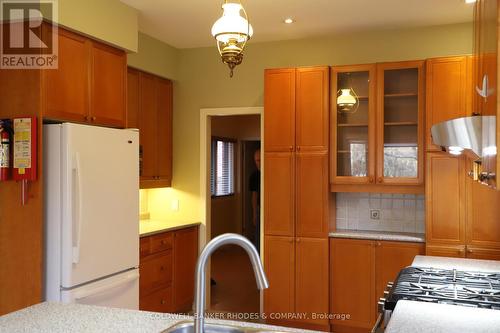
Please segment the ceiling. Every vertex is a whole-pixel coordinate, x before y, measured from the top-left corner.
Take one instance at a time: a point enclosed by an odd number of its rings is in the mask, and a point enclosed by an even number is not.
[[[472,21],[473,4],[465,4],[464,0],[242,0],[254,30],[254,36],[250,42],[259,42],[306,38],[335,34],[351,31],[358,31],[374,29],[389,29],[458,23]],[[211,26],[221,15],[221,0],[122,0],[121,1],[139,10],[139,28],[143,32],[177,48],[192,48],[214,45],[210,32]],[[296,23],[288,24],[282,23],[285,17],[293,17]]]

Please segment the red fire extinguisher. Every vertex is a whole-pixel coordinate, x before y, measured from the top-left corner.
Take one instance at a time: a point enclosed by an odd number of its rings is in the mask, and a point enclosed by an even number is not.
[[[10,145],[11,147],[10,139],[10,135],[8,131],[2,126],[0,126],[0,181],[5,181],[10,179]]]

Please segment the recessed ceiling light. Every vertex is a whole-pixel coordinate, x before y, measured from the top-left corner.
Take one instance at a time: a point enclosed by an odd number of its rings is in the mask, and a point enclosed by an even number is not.
[[[470,4],[474,3],[477,1],[475,0],[465,0],[465,3]]]
[[[289,24],[291,24],[295,21],[291,18],[286,18],[284,21],[284,23]]]

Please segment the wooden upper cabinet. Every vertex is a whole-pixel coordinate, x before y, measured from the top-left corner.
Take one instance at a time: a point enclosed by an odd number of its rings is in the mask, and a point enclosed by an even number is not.
[[[328,151],[329,140],[329,109],[329,67],[312,67],[308,68],[296,68],[296,147],[297,151]]]
[[[376,144],[375,140],[376,112],[376,87],[376,64],[341,66],[331,67],[331,78],[330,145],[330,179],[333,184],[363,184],[375,183],[375,156]],[[337,104],[337,98],[343,89],[352,89],[350,93],[357,94],[359,104],[352,109],[345,108]]]
[[[93,41],[91,50],[92,56],[91,112],[90,110],[91,121],[98,124],[119,127],[125,127],[126,117],[126,88],[127,58],[125,52]]]
[[[470,255],[469,251],[471,247],[478,247],[493,248],[500,251],[500,211],[499,207],[500,201],[500,192],[475,182],[471,179],[467,177],[467,199],[468,203],[467,234],[467,256]]]
[[[428,244],[446,244],[459,245],[465,243],[466,199],[465,193],[466,179],[466,175],[465,162],[464,158],[451,156],[445,153],[427,153],[426,202],[426,239]]]
[[[171,186],[172,174],[172,139],[173,135],[172,130],[172,117],[173,107],[172,98],[173,90],[171,81],[163,79],[158,79],[157,93],[158,95],[158,118],[157,116],[158,124],[157,134],[158,160],[158,171],[157,173],[160,181],[165,181],[167,186]]]
[[[157,90],[157,77],[145,73],[141,73],[140,86],[140,100],[141,106],[139,118],[140,138],[140,176],[141,180],[154,180],[157,175],[158,155],[158,142],[157,138],[158,134],[158,115],[157,108],[158,102],[156,88]]]
[[[295,147],[295,88],[295,75],[296,69],[269,69],[265,70],[264,89],[264,109],[265,115],[264,128],[265,144],[264,149],[266,152],[277,151],[294,151]]]
[[[328,214],[329,210],[328,203],[328,153],[297,153],[296,158],[296,237],[322,237],[326,238],[328,235]]]
[[[264,154],[264,166],[265,170],[264,174],[264,184],[265,192],[264,199],[265,211],[264,209],[265,219],[264,230],[266,235],[287,236],[294,236],[295,215],[294,211],[295,207],[295,161],[294,154],[290,152],[275,152]]]
[[[424,169],[423,165],[424,157],[424,113],[425,95],[424,61],[407,61],[403,62],[377,64],[377,177],[376,182],[380,184],[395,185],[422,185],[424,178]]]
[[[343,313],[350,314],[350,320],[333,320],[332,323],[335,331],[341,331],[335,328],[336,325],[341,325],[359,328],[371,329],[375,321],[375,251],[375,245],[373,241],[345,239],[330,239],[330,275],[331,303],[330,312],[339,314]]]
[[[264,258],[264,268],[269,284],[269,288],[264,291],[264,312],[268,315],[272,313],[295,313],[295,257],[294,253],[295,245],[294,237],[266,236],[264,238],[265,247]]]
[[[134,128],[138,129],[139,127],[140,98],[140,72],[131,68],[128,68],[127,79],[127,128]]]
[[[440,150],[440,147],[434,145],[431,136],[431,127],[436,124],[445,121],[470,115],[471,99],[472,90],[471,81],[472,71],[470,61],[470,57],[463,56],[451,57],[428,59],[426,63],[426,150]]]
[[[56,120],[64,120],[78,122],[85,122],[90,120],[89,115],[89,72],[90,68],[89,57],[89,45],[90,41],[84,37],[70,32],[63,29],[59,29],[58,44],[59,51],[58,64],[58,68],[53,70],[46,70],[42,71],[43,83],[43,91],[45,98],[45,106],[43,111],[44,117]]]
[[[192,309],[192,305],[194,298],[194,290],[195,280],[194,282],[195,271],[198,255],[198,227],[193,227],[189,228],[183,229],[174,232],[174,261],[173,274],[173,296],[174,312],[190,311]]]
[[[43,113],[44,118],[64,121],[86,123],[97,125],[116,127],[126,127],[126,56],[125,52],[63,29],[59,27],[58,31],[59,39],[59,68],[54,70],[43,70],[42,74],[44,108]],[[44,28],[50,30],[50,27]]]
[[[306,313],[308,318],[306,321],[313,324],[328,324],[328,318],[316,319],[311,318],[313,314],[329,313],[329,262],[328,239],[308,238],[296,238],[296,253],[295,302],[295,313]]]
[[[384,297],[383,293],[386,287],[388,282],[394,282],[401,269],[411,265],[416,255],[421,255],[425,254],[425,247],[423,243],[412,243],[382,241],[377,242],[376,251],[376,302],[379,298]]]

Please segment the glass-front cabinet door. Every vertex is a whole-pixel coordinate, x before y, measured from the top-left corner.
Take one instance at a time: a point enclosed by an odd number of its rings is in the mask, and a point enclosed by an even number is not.
[[[423,183],[423,158],[424,154],[423,137],[424,80],[423,73],[424,61],[413,61],[411,62],[389,63],[378,64],[377,71],[377,169],[377,183],[384,184],[410,185]]]
[[[355,66],[344,66],[332,67],[331,72],[331,165],[330,169],[331,175],[331,183],[336,184],[375,183],[375,131],[376,117],[375,89],[376,65],[357,65]]]

